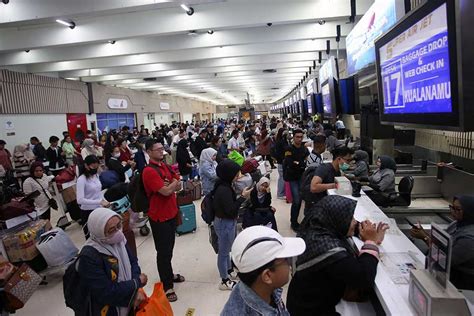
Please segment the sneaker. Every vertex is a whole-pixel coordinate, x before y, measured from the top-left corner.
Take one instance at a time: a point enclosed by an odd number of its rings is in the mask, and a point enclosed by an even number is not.
[[[236,272],[232,270],[233,271],[229,271],[229,278],[231,281],[235,281],[239,280],[237,272]]]
[[[236,284],[236,282],[229,279],[228,279],[224,281],[222,281],[219,285],[219,290],[225,291],[226,290],[232,290],[233,288]]]

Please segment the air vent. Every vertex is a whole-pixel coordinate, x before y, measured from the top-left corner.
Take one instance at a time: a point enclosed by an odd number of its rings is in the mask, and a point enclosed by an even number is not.
[[[143,81],[148,82],[152,82],[157,80],[157,78],[155,77],[150,77],[146,78],[143,78]]]
[[[278,71],[275,69],[265,69],[261,71],[264,73],[275,73]]]
[[[276,87],[272,87],[271,90],[278,90],[281,88]]]
[[[193,93],[195,94],[205,94],[208,92],[204,91],[199,91],[197,92]]]

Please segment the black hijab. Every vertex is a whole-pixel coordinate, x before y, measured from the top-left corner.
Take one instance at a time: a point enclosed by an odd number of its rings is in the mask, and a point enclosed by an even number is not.
[[[354,253],[354,250],[347,240],[347,236],[357,203],[357,201],[342,196],[334,195],[330,195],[325,197],[312,207],[310,211],[301,224],[298,236],[304,239],[306,244],[306,249],[304,253],[297,258],[297,271],[304,270],[315,266],[319,269]]]
[[[186,160],[190,159],[189,153],[187,149],[188,145],[188,141],[185,139],[181,139],[178,143],[177,147],[176,156],[178,157],[185,158]]]
[[[459,196],[455,196],[453,200],[457,200],[460,202],[463,212],[463,218],[462,220],[458,222],[458,226],[462,226],[474,224],[474,195],[457,195]]]
[[[381,160],[380,170],[387,169],[391,169],[395,172],[397,168],[396,169],[396,164],[395,160],[391,157],[390,156],[382,155],[383,156],[379,156],[380,162]]]
[[[237,174],[240,170],[240,166],[236,163],[233,161],[229,159],[223,159],[218,165],[216,169],[216,173],[220,181],[224,183],[231,184],[233,180]]]

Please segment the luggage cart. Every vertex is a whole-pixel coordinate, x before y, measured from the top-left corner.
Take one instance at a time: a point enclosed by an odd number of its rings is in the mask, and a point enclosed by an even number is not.
[[[56,226],[62,228],[63,230],[67,227],[71,225],[71,221],[69,219],[66,214],[66,204],[63,198],[61,193],[60,193],[56,182],[53,181],[52,184],[54,192],[54,196],[52,197],[56,200],[58,207],[58,211],[61,215],[61,216],[57,222]],[[70,186],[75,185],[75,181],[74,181],[62,184],[63,189],[64,189]]]

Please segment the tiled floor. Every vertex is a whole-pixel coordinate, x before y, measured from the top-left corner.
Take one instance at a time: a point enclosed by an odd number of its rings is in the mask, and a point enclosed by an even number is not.
[[[194,233],[177,237],[173,261],[175,272],[184,275],[188,281],[176,285],[176,290],[179,300],[172,304],[175,315],[185,315],[188,309],[195,309],[194,315],[199,316],[203,315],[210,316],[219,314],[230,293],[218,290],[219,277],[216,265],[216,255],[213,251],[208,241],[208,230],[206,224],[201,220],[200,215],[199,203],[195,203],[198,221],[198,230]],[[73,315],[73,311],[65,307],[62,289],[62,274],[60,272],[48,277],[49,284],[41,287],[36,292],[24,308],[18,311],[16,315],[23,316],[35,316],[39,315],[58,316]],[[139,262],[143,272],[149,276],[149,283],[145,289],[147,293],[151,294],[154,283],[160,280],[157,272],[154,246],[152,236],[143,237],[136,233],[139,258]],[[289,215],[290,205],[285,202],[274,197],[273,205],[277,210],[276,216],[280,233],[285,236],[294,236],[289,225]],[[371,306],[349,306],[345,304],[337,307],[344,315],[357,314],[367,315],[366,309],[371,310]],[[66,230],[79,248],[84,241],[81,230],[77,224],[74,224]],[[426,206],[436,207],[445,203],[435,199],[419,199],[414,203]],[[276,195],[276,173],[273,173],[271,184],[273,197]],[[53,219],[53,223],[57,222]]]

